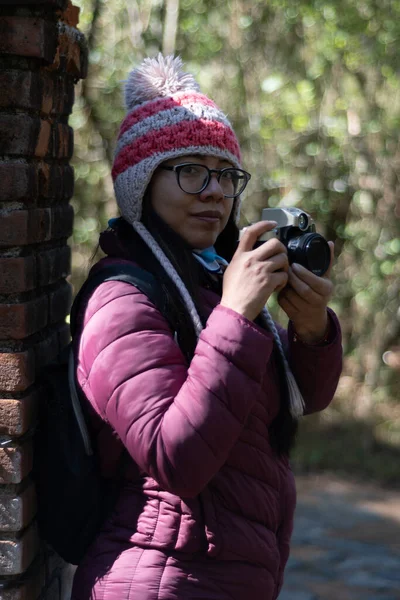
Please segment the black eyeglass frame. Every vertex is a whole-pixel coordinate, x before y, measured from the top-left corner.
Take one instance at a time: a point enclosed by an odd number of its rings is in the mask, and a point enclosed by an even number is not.
[[[179,185],[180,189],[186,193],[193,195],[201,193],[208,186],[211,179],[212,173],[216,173],[218,184],[224,172],[232,170],[237,171],[243,174],[245,181],[243,188],[239,193],[232,195],[223,194],[225,198],[236,198],[242,194],[251,178],[251,174],[244,170],[234,167],[225,167],[221,169],[211,169],[205,165],[197,163],[187,162],[189,163],[181,163],[177,165],[169,166],[171,165],[160,165],[159,168],[175,172],[178,185]],[[180,181],[180,173],[181,169],[188,166],[193,166],[205,168],[208,174],[202,187],[197,192],[189,192],[182,188]]]

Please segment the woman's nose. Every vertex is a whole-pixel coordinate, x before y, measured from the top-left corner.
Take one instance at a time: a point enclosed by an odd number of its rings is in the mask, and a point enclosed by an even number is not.
[[[224,194],[221,186],[218,181],[216,173],[212,173],[210,179],[206,188],[200,193],[200,197],[203,201],[207,201],[208,198],[217,199],[215,200],[220,200],[224,198]]]

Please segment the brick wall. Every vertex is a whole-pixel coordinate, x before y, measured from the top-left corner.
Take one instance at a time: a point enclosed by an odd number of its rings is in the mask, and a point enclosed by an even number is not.
[[[35,520],[35,491],[30,478],[32,463],[32,441],[30,435],[42,393],[38,381],[38,374],[69,340],[69,330],[64,321],[70,307],[71,289],[66,280],[70,270],[70,250],[66,242],[72,231],[73,213],[69,201],[73,193],[73,171],[69,163],[73,149],[73,132],[68,123],[74,100],[74,85],[86,72],[87,54],[83,36],[77,29],[79,11],[66,0],[0,0],[0,596],[1,600],[59,600],[61,596],[59,574],[63,566],[56,556],[44,565]]]

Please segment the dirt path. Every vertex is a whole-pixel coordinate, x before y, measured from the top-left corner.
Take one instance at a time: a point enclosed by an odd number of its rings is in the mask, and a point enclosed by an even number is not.
[[[381,488],[323,475],[319,476],[297,476],[298,498],[291,556],[286,570],[285,583],[278,600],[400,600],[400,491],[385,490]]]

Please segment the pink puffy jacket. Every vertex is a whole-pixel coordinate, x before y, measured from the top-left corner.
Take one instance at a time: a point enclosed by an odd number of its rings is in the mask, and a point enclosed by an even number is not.
[[[78,355],[78,381],[93,410],[98,429],[98,445],[104,471],[115,469],[116,448],[122,441],[133,460],[127,469],[117,505],[77,571],[72,600],[272,600],[278,597],[288,556],[295,504],[295,487],[292,473],[287,459],[277,459],[270,447],[268,427],[278,412],[280,393],[276,351],[272,335],[233,311],[218,305],[219,297],[208,289],[201,292],[208,321],[200,336],[194,357],[188,368],[165,318],[143,294],[127,283],[105,282],[95,291],[87,304]],[[309,413],[325,408],[333,398],[341,369],[340,329],[335,316],[330,312],[332,335],[328,345],[310,346],[294,339],[292,329],[280,332]]]

